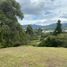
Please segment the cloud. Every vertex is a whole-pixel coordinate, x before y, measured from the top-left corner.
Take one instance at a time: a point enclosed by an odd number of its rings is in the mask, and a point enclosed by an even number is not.
[[[24,19],[21,21],[22,20],[18,21],[22,24],[43,24],[41,25],[46,24],[44,25],[56,22],[58,19],[62,19],[60,20],[64,21],[62,20],[67,21],[66,18],[67,20],[67,0],[17,0],[20,4],[21,5],[21,9],[24,14]],[[46,21],[45,22],[45,20],[46,20]],[[21,23],[22,22],[24,23]]]

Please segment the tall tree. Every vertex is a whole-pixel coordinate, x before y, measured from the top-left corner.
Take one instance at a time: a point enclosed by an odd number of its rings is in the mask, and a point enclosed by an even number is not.
[[[33,34],[33,29],[31,25],[28,25],[26,31],[26,33],[32,36]]]
[[[62,24],[61,26],[61,22],[62,21],[58,20],[57,26],[54,32],[54,34],[58,34],[62,33],[62,26],[61,28]]]
[[[42,33],[42,29],[40,27],[38,30],[38,35],[41,35]]]
[[[14,46],[19,45],[24,43],[25,40],[26,42],[25,38],[25,34],[24,30],[23,30],[21,25],[18,23],[17,17],[20,17],[18,18],[23,19],[23,13],[21,12],[19,3],[18,3],[14,0],[0,0],[0,45],[3,47],[8,47],[6,46],[10,47],[8,46]]]

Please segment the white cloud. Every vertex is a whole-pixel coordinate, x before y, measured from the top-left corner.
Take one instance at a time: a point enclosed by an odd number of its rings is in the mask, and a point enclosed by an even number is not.
[[[55,23],[59,18],[62,22],[67,21],[67,0],[17,0],[21,4],[21,7],[22,7],[22,11],[24,13],[24,15],[25,16],[24,19],[22,21],[21,20],[19,21],[21,24],[41,24],[41,25],[46,25],[46,24]],[[21,22],[22,22],[22,23]]]

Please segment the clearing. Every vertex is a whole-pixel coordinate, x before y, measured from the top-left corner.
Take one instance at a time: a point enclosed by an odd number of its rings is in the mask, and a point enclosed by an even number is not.
[[[67,67],[67,49],[65,48],[51,48],[47,47],[49,48],[43,47],[38,47],[26,46],[22,46],[20,47],[16,47],[8,48],[0,49],[0,67]]]

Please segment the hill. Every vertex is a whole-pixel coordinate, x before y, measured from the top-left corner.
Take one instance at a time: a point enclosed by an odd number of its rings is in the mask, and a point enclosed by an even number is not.
[[[63,48],[51,48],[47,47],[49,48],[43,47],[36,47],[26,46],[28,47],[23,46],[25,47],[14,47],[10,48],[0,49],[0,67],[67,67],[67,49]]]
[[[35,29],[41,28],[44,27],[40,25],[30,24],[34,30]],[[23,28],[26,29],[27,25],[22,25]]]
[[[54,30],[56,27],[56,23],[48,25],[45,26],[32,24],[33,25],[31,25],[33,29],[43,28],[41,29],[46,30]],[[66,30],[67,30],[67,23],[62,23],[62,28]],[[23,25],[23,28],[26,29],[27,25]]]
[[[56,27],[56,23],[53,23],[55,24],[51,24],[46,26],[45,25],[43,29],[48,30],[54,30]],[[67,23],[62,23],[62,29],[63,29],[67,30]]]

